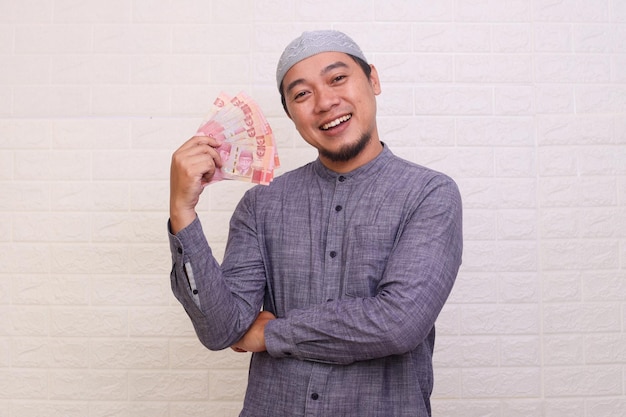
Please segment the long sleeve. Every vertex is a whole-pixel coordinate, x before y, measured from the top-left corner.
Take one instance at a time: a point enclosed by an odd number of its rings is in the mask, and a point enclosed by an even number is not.
[[[171,286],[174,294],[190,317],[199,340],[209,349],[216,350],[227,348],[240,339],[254,320],[260,309],[264,287],[264,275],[260,275],[256,281],[247,280],[250,298],[242,297],[240,293],[232,288],[222,272],[222,268],[214,257],[205,237],[200,221],[196,219],[192,224],[175,235],[169,233],[170,249],[172,256]],[[259,259],[241,252],[242,255],[247,257],[250,263],[256,263],[262,267],[262,263]]]

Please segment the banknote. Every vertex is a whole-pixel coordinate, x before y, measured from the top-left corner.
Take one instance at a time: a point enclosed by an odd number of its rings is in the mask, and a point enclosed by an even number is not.
[[[220,171],[214,176],[213,181],[226,179],[243,181],[267,185],[273,180],[275,168],[280,167],[280,159],[276,147],[275,139],[270,125],[258,104],[246,92],[241,92],[232,97],[222,91],[214,100],[212,105],[195,134],[214,138],[219,144],[218,151],[222,160],[223,165]]]

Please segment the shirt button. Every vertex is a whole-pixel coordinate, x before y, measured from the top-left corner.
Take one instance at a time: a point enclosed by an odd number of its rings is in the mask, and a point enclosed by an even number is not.
[[[336,212],[340,212],[342,210],[342,206],[341,205],[337,205],[335,208]]]
[[[178,247],[177,250],[178,253],[181,254],[183,253],[183,251],[181,247]]]
[[[337,256],[337,252],[335,251],[331,251],[329,254],[331,258],[335,258]]]
[[[343,176],[339,176],[338,179],[339,182],[344,182],[346,179],[347,178]]]
[[[193,289],[193,294],[196,295],[198,294],[198,290],[196,288],[194,291]]]
[[[314,392],[311,396],[311,399],[316,400],[320,399],[319,398],[319,394],[315,393]]]

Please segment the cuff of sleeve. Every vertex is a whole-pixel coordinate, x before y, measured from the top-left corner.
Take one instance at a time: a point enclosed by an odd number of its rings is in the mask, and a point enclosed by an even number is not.
[[[189,225],[177,233],[176,235],[172,234],[170,222],[168,219],[168,229],[170,249],[173,256],[185,256],[187,257],[193,255],[195,251],[201,250],[208,245],[199,218],[197,218]]]
[[[284,318],[282,319],[275,319],[267,323],[264,333],[266,349],[271,356],[277,358],[297,358],[299,353],[293,340],[292,333],[289,328],[289,320]]]

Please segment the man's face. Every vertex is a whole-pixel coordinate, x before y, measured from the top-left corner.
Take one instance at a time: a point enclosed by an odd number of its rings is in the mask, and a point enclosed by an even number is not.
[[[376,103],[375,96],[381,92],[377,73],[374,67],[369,80],[357,63],[348,55],[336,52],[324,52],[305,59],[294,65],[286,74],[283,80],[283,86],[287,108],[296,128],[306,142],[318,149],[321,159],[329,168],[344,172],[359,166],[373,158],[373,152],[378,152],[380,146],[376,125]]]

